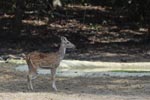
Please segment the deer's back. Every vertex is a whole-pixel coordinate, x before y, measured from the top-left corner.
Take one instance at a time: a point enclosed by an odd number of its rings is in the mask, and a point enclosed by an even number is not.
[[[27,63],[31,63],[33,66],[34,67],[49,68],[55,68],[59,66],[60,62],[60,57],[58,53],[46,53],[36,52],[33,52],[29,53],[26,57],[26,59]]]

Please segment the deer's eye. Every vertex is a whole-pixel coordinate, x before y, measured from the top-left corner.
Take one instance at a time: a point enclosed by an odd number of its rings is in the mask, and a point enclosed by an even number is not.
[[[65,43],[68,44],[69,44],[69,42]]]

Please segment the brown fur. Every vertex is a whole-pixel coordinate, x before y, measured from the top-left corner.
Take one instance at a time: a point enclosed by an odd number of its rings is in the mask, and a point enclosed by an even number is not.
[[[57,53],[46,53],[36,52],[32,52],[27,55],[26,56],[26,61],[28,65],[32,64],[33,66],[32,67],[37,69],[38,68],[47,68],[45,69],[57,68],[59,65],[60,61],[59,57],[60,59],[60,55]]]

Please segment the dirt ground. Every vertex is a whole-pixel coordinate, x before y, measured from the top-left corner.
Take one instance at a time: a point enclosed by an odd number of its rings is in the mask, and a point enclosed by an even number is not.
[[[9,99],[16,100],[42,100],[40,99],[47,100],[97,100],[149,100],[150,98],[149,93],[150,95],[150,77],[145,77],[147,76],[141,77],[115,77],[107,76],[95,78],[90,78],[78,77],[74,78],[62,77],[57,77],[57,81],[56,83],[59,90],[56,92],[53,91],[50,85],[51,85],[50,76],[48,75],[39,75],[39,77],[35,80],[34,81],[34,90],[30,92],[27,88],[26,81],[26,72],[17,72],[15,69],[15,65],[7,63],[5,64],[1,64],[0,75],[0,100],[11,100]]]

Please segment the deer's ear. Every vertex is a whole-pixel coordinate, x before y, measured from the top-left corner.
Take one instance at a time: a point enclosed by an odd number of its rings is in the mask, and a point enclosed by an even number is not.
[[[61,41],[63,41],[63,38],[65,37],[61,36]]]
[[[66,37],[62,36],[61,37],[61,41],[65,41],[66,39]]]

